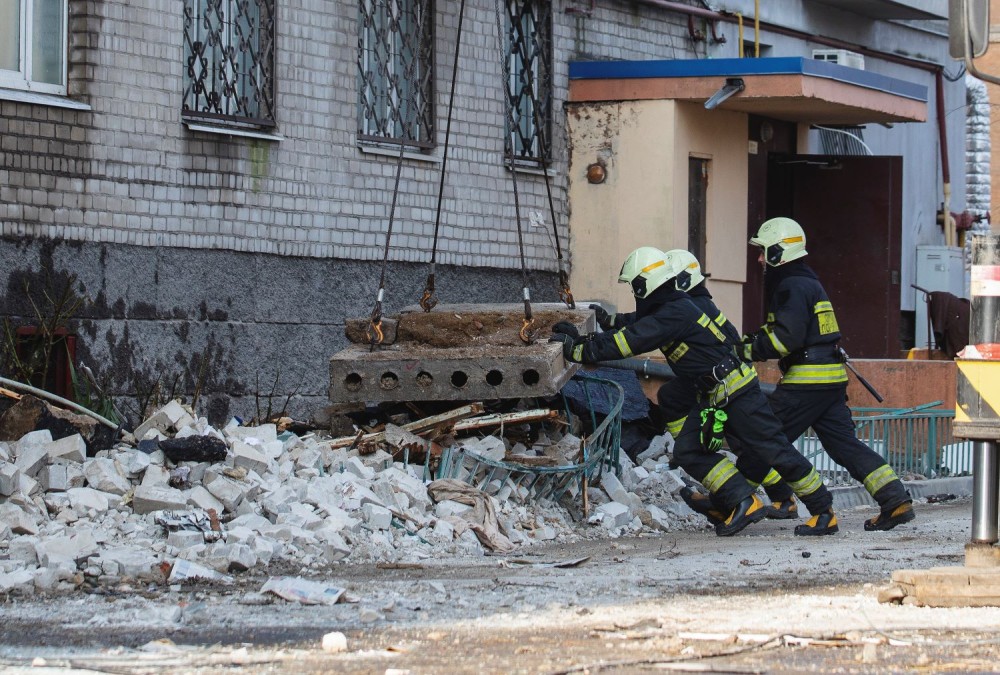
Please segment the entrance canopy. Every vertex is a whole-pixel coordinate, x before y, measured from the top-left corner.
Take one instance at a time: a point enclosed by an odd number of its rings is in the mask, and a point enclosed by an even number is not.
[[[671,99],[702,103],[714,98],[718,108],[801,123],[847,125],[870,123],[926,122],[927,87],[910,82],[845,66],[803,57],[778,57],[773,58],[575,62],[569,64],[569,102],[582,102]]]

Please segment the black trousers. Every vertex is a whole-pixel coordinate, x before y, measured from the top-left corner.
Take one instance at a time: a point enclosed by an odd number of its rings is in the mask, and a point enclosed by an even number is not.
[[[745,449],[743,453],[755,455],[765,470],[762,475],[751,480],[762,480],[770,466],[775,468],[813,514],[830,508],[833,497],[821,482],[814,490],[804,490],[795,486],[807,482],[815,473],[813,466],[790,443],[783,432],[782,425],[772,412],[756,380],[739,391],[724,407],[728,416],[726,431]],[[724,455],[704,452],[700,438],[700,404],[691,409],[675,443],[674,458],[694,479],[707,486],[712,483],[710,474],[726,459]],[[733,471],[732,476],[712,492],[716,503],[730,510],[755,490],[739,472]]]
[[[815,432],[824,449],[834,462],[848,470],[853,478],[867,487],[866,479],[878,472],[887,470],[886,460],[857,438],[853,421],[847,404],[846,385],[831,388],[778,387],[769,399],[770,407],[781,422],[786,439],[793,441],[811,427]],[[893,508],[911,499],[901,481],[892,473],[893,479],[875,490],[872,496],[884,510]],[[761,458],[744,452],[737,466],[751,481],[760,481],[769,471],[770,467],[763,463]],[[744,463],[743,456],[748,456]]]

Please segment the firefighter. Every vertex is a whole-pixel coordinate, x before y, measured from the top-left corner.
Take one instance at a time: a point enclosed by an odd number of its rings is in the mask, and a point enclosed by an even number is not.
[[[740,333],[715,304],[705,282],[706,278],[696,257],[685,249],[674,249],[668,253],[676,256],[685,269],[676,277],[675,287],[685,292],[690,300],[720,328],[731,345],[738,346],[741,341]],[[791,489],[772,468],[762,465],[753,453],[741,453],[736,465],[745,478],[760,475],[763,469],[763,478],[760,483],[750,481],[754,487],[762,483],[771,503],[767,510],[767,517],[773,519],[789,519],[798,517],[797,506]],[[696,392],[691,381],[686,378],[676,377],[660,387],[657,392],[657,402],[666,415],[666,429],[676,440],[689,412],[696,402]],[[724,519],[721,508],[702,493],[689,487],[683,487],[680,494],[689,507],[707,517],[714,525]],[[636,312],[611,314],[595,303],[589,307],[594,310],[598,325],[604,330],[623,328],[636,320]],[[728,438],[730,449],[737,450],[738,442]]]
[[[880,513],[864,523],[865,530],[888,530],[915,519],[912,501],[899,478],[883,458],[858,439],[847,402],[847,371],[837,343],[841,336],[832,305],[816,274],[803,259],[807,255],[805,233],[796,221],[782,216],[764,222],[749,243],[760,248],[760,260],[764,269],[768,319],[759,331],[744,338],[744,356],[758,362],[777,358],[782,375],[776,390],[770,398],[771,409],[781,421],[787,438],[794,439],[812,427],[829,456],[864,486],[880,506]]]
[[[810,510],[825,517],[819,522],[797,526],[796,535],[828,534],[837,531],[836,518],[831,508],[832,498],[812,465],[788,442],[762,394],[753,368],[741,359],[720,328],[677,287],[677,279],[687,268],[679,256],[646,246],[631,252],[622,267],[618,282],[630,284],[636,300],[635,320],[623,328],[585,336],[574,335],[557,323],[551,340],[561,342],[566,360],[585,364],[625,358],[659,348],[678,376],[691,382],[697,397],[675,441],[674,455],[681,467],[707,488],[726,516],[715,528],[718,536],[731,536],[766,516],[766,507],[731,461],[719,452],[726,432],[776,468]]]

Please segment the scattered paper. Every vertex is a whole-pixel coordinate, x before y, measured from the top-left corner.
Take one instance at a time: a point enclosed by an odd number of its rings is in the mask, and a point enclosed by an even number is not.
[[[332,605],[337,603],[344,593],[345,589],[326,584],[297,577],[271,577],[261,589],[262,593],[269,592],[287,600],[311,605],[316,604]]]

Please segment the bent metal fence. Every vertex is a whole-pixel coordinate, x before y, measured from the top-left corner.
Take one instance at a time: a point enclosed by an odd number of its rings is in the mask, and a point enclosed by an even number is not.
[[[533,465],[511,461],[492,460],[459,447],[445,449],[435,478],[456,478],[494,495],[503,490],[517,491],[522,498],[559,500],[568,490],[574,496],[586,481],[598,480],[604,469],[619,472],[622,411],[625,395],[623,388],[617,382],[578,374],[570,382],[581,389],[588,403],[583,411],[575,413],[564,396],[564,407],[572,429],[574,413],[582,417],[579,421],[588,432],[582,436],[577,460],[556,466]],[[600,415],[594,410],[606,410],[608,414]]]
[[[901,478],[932,478],[948,476],[972,475],[972,442],[952,437],[953,409],[940,409],[941,400],[910,408],[901,409],[881,408],[852,408],[858,438],[882,456]],[[830,486],[854,485],[854,480],[845,469],[834,462],[826,453],[811,428],[794,444],[814,465]]]

